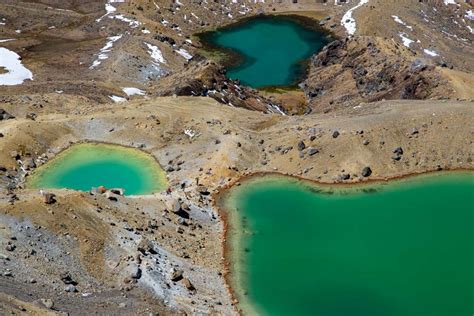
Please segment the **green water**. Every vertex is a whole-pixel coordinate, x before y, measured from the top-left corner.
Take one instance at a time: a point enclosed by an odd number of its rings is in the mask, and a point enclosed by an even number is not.
[[[118,146],[102,144],[80,144],[67,149],[45,165],[37,169],[28,180],[27,185],[31,188],[64,188],[87,191],[94,187],[103,186],[107,188],[124,188],[126,195],[148,194],[160,191],[166,188],[166,175],[154,158],[144,152],[134,149]]]
[[[234,51],[240,55],[240,62],[228,67],[227,76],[232,79],[240,79],[241,83],[256,88],[271,86],[287,86],[295,84],[305,74],[305,66],[302,62],[321,49],[328,41],[326,34],[315,29],[316,21],[312,21],[312,28],[308,28],[296,19],[282,16],[260,16],[256,18],[246,20],[230,27],[204,34],[201,38],[212,45]]]
[[[285,315],[354,316],[472,316],[474,312],[474,174],[455,173],[424,176],[389,183],[349,189],[310,186],[294,179],[272,176],[250,180],[231,190],[224,200],[231,224],[230,237],[232,268],[231,280],[245,314]]]

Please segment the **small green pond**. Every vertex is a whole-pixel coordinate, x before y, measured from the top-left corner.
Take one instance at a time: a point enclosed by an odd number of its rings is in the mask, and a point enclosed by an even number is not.
[[[201,40],[208,46],[222,50],[230,55],[227,62],[227,76],[232,79],[238,79],[244,84],[256,88],[275,86],[289,86],[297,84],[305,74],[307,61],[309,57],[320,50],[328,41],[327,33],[318,28],[317,21],[289,16],[260,16],[253,18],[247,19],[225,28],[212,32],[208,32],[200,35]]]
[[[225,193],[219,203],[227,212],[230,225],[228,240],[231,264],[231,283],[245,315],[251,315],[378,316],[469,316],[474,314],[474,173],[439,173],[379,184],[345,187],[318,186],[283,176],[268,176],[251,179]]]
[[[150,194],[165,189],[167,185],[165,173],[155,159],[150,155],[139,150],[115,145],[86,143],[75,145],[62,152],[56,157],[36,170],[28,179],[27,184],[28,188],[65,188],[83,191],[88,191],[95,187],[103,186],[107,188],[124,188],[126,195]]]

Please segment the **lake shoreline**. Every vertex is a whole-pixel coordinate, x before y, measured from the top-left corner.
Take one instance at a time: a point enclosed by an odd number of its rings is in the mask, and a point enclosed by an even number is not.
[[[390,177],[369,179],[365,181],[347,183],[335,182],[322,182],[317,180],[309,179],[296,175],[285,174],[278,172],[256,172],[241,176],[240,178],[226,185],[217,192],[213,194],[212,199],[213,203],[212,207],[217,211],[223,223],[223,229],[221,237],[221,243],[224,260],[224,277],[229,294],[236,310],[239,315],[244,315],[242,309],[237,306],[240,304],[238,292],[245,292],[245,289],[239,288],[234,284],[238,282],[238,276],[233,275],[232,266],[236,263],[233,263],[232,252],[231,234],[236,225],[229,216],[229,211],[226,206],[231,191],[235,186],[239,186],[245,182],[272,176],[291,179],[309,186],[317,186],[325,188],[331,187],[338,188],[354,189],[357,187],[378,185],[396,181],[411,180],[418,177],[427,177],[446,174],[453,174],[457,173],[462,174],[468,173],[474,175],[474,169],[468,168],[454,168],[452,169],[438,170],[436,169],[426,170],[419,172],[398,175]]]
[[[205,56],[212,56],[208,58],[214,59],[226,69],[239,67],[246,63],[251,62],[250,57],[245,55],[237,50],[224,47],[214,43],[212,37],[217,32],[228,31],[236,29],[246,23],[260,19],[266,19],[270,20],[278,18],[293,22],[299,25],[303,28],[316,33],[322,34],[322,38],[327,42],[326,45],[332,41],[338,39],[335,34],[325,29],[319,25],[319,20],[313,17],[295,12],[288,13],[282,12],[275,12],[243,17],[236,21],[218,28],[195,34],[193,36],[198,38],[202,46],[201,50]],[[268,90],[277,89],[286,90],[299,89],[298,84],[308,78],[311,58],[318,54],[319,50],[304,59],[298,61],[294,64],[301,68],[301,74],[296,77],[291,83],[283,85],[269,85],[256,88],[252,88],[258,90]],[[250,87],[247,83],[241,83],[243,84]]]

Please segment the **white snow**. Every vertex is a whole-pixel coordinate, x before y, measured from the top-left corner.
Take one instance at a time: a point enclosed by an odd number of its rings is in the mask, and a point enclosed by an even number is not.
[[[455,0],[443,0],[444,4],[447,5],[452,4],[456,4]]]
[[[392,15],[392,17],[396,23],[398,23],[406,27],[411,30],[413,29],[413,27],[408,25],[401,19],[398,16]]]
[[[141,23],[139,21],[133,20],[124,16],[125,15],[119,14],[118,15],[114,15],[109,17],[111,19],[115,19],[120,20],[124,22],[129,24],[130,27],[134,28],[138,27]]]
[[[100,65],[102,60],[104,60],[108,58],[108,54],[111,50],[113,46],[114,43],[119,40],[122,36],[122,34],[120,34],[120,35],[108,37],[108,41],[105,45],[99,52],[96,59],[88,69],[92,69]]]
[[[186,49],[180,48],[182,49],[176,50],[176,52],[187,60],[191,60],[193,57],[190,53],[185,50]]]
[[[471,10],[467,10],[469,11],[466,11],[465,17],[470,20],[474,20],[474,12]]]
[[[145,91],[141,90],[137,88],[131,87],[126,87],[122,88],[123,92],[128,96],[139,95],[145,95]]]
[[[349,35],[354,35],[357,29],[356,26],[356,22],[354,18],[352,16],[353,11],[368,3],[370,1],[368,0],[360,0],[359,4],[350,9],[346,12],[342,18],[341,23],[341,25],[345,27],[346,31]]]
[[[439,55],[436,51],[427,49],[424,49],[424,53],[433,57],[439,56]]]
[[[158,47],[156,46],[145,42],[146,46],[147,46],[149,51],[148,51],[152,59],[156,60],[154,61],[157,62],[162,63],[166,63],[166,61],[164,58],[162,53]]]
[[[109,96],[109,98],[113,100],[116,103],[126,102],[127,100],[124,98],[119,96],[113,95]]]
[[[21,62],[20,56],[16,53],[12,51],[2,47],[0,47],[0,68],[4,68],[8,72],[0,74],[0,85],[17,85],[21,84],[26,80],[33,80],[33,75],[31,71],[25,67]]]
[[[403,45],[407,47],[411,47],[410,46],[414,41],[407,37],[407,34],[403,33],[399,33],[400,38],[401,37]]]

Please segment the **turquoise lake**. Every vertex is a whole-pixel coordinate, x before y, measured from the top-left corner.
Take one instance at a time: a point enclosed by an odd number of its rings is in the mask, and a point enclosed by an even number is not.
[[[103,186],[107,188],[120,188],[125,189],[125,195],[149,194],[161,191],[167,187],[166,174],[152,156],[137,149],[105,144],[98,144],[88,143],[75,145],[62,152],[56,157],[46,164],[37,169],[28,179],[27,184],[28,188],[53,188],[60,189],[64,188],[84,191],[88,191],[95,187]]]
[[[245,315],[282,315],[347,316],[351,315],[370,316],[458,316],[474,314],[474,173],[443,173],[415,177],[379,184],[345,187],[320,186],[286,177],[272,175],[250,179],[226,192],[221,202],[228,215],[230,229],[227,237],[231,264],[231,283]]]
[[[279,86],[289,86],[296,85],[306,73],[306,62],[309,57],[320,50],[329,40],[326,33],[317,29],[317,21],[311,21],[311,28],[305,18],[305,23],[301,23],[302,18],[298,19],[285,16],[261,16],[254,18],[248,19],[234,25],[212,32],[204,33],[200,38],[212,46],[236,53],[233,57],[239,61],[232,60],[228,68],[227,76],[232,79],[239,79],[241,83],[256,88]]]

